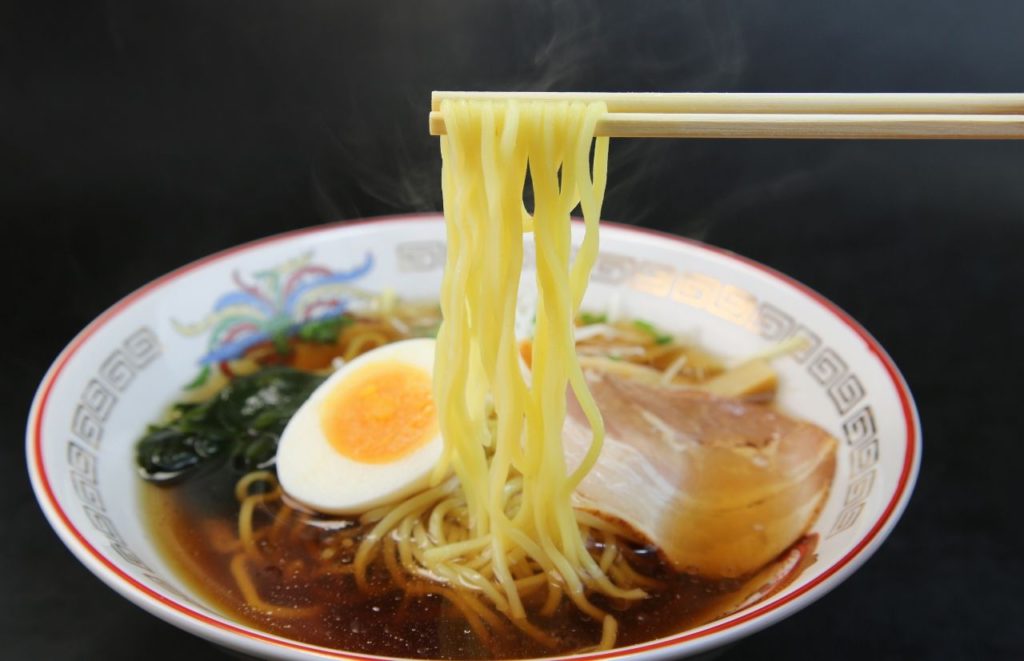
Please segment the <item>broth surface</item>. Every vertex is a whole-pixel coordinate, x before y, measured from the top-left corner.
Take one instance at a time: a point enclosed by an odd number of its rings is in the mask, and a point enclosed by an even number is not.
[[[290,415],[322,377],[307,372],[327,368],[336,355],[351,359],[375,346],[411,336],[429,335],[437,322],[436,309],[406,308],[405,333],[375,317],[351,317],[315,322],[325,338],[290,340],[286,354],[271,346],[256,346],[245,354],[250,367],[269,368],[244,382],[231,378],[236,390],[228,396],[208,395],[222,400],[212,408],[192,403],[179,410],[177,421],[151,428],[139,445],[139,465],[154,481],[143,484],[143,499],[152,536],[168,561],[196,594],[227,615],[257,629],[313,645],[351,652],[407,658],[468,659],[537,657],[586,651],[602,639],[602,625],[564,598],[550,615],[542,614],[545,589],[523,599],[529,620],[556,641],[547,647],[519,630],[494,610],[467,618],[465,593],[397,571],[387,538],[376,545],[384,548],[368,568],[366,590],[357,588],[352,561],[364,535],[374,524],[361,525],[356,519],[323,516],[296,509],[279,497],[252,498],[269,484],[250,481],[244,505],[235,491],[239,480],[272,464],[276,438]],[[799,539],[775,560],[745,577],[718,581],[674,571],[652,546],[633,545],[620,538],[617,545],[633,571],[656,582],[655,587],[643,586],[649,596],[639,600],[619,600],[588,593],[593,604],[618,620],[617,648],[642,643],[699,626],[769,596],[796,578],[814,558],[815,534]],[[617,340],[590,339],[578,345],[582,353],[615,362],[621,341],[644,349],[629,359],[637,370],[673,371],[675,382],[697,384],[723,371],[717,361],[695,348],[678,344],[643,321],[613,327]],[[583,324],[605,323],[605,318],[583,316]],[[290,374],[272,371],[281,365],[301,370]],[[247,445],[232,449],[230,438],[244,439]],[[244,413],[257,399],[267,406]],[[591,542],[593,554],[601,555],[601,545]],[[248,526],[240,530],[240,513]]]
[[[152,530],[166,557],[175,564],[192,589],[225,612],[259,629],[303,642],[346,651],[411,658],[475,659],[480,658],[523,658],[575,652],[597,641],[602,633],[600,623],[592,621],[566,601],[551,618],[531,617],[559,640],[559,649],[548,650],[512,628],[511,635],[497,636],[487,646],[474,633],[461,613],[444,599],[432,594],[408,598],[381,567],[371,573],[371,595],[359,592],[350,573],[309,577],[307,572],[288,571],[299,563],[317,563],[318,543],[333,532],[315,524],[339,521],[301,513],[307,522],[286,546],[275,550],[276,562],[248,566],[254,583],[264,601],[283,607],[319,607],[315,614],[284,618],[263,613],[249,607],[230,571],[229,564],[238,549],[227,549],[228,542],[237,541],[238,504],[233,493],[235,478],[227,469],[219,468],[172,486],[145,485],[145,499]],[[713,581],[674,572],[665,565],[651,548],[636,548],[633,557],[636,569],[666,585],[639,602],[617,604],[595,597],[595,604],[609,609],[619,620],[618,646],[626,646],[670,635],[717,618],[724,602],[744,584],[740,579]],[[270,520],[267,512],[256,514]]]

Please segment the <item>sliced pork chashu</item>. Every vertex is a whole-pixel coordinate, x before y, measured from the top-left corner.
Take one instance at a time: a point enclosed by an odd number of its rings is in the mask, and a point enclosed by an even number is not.
[[[808,529],[826,498],[834,472],[837,441],[814,424],[792,419],[766,405],[713,396],[669,386],[654,386],[605,374],[590,373],[587,379],[607,427],[605,446],[596,465],[576,490],[577,506],[621,519],[655,543],[676,569],[711,577],[738,577],[762,567],[800,538]],[[572,396],[563,436],[567,461],[571,469],[579,463],[591,441],[591,430]]]

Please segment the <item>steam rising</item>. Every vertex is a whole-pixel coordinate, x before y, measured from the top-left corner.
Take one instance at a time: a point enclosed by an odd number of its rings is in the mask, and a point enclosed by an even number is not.
[[[395,89],[378,91],[378,98],[347,112],[345,122],[323,126],[320,152],[312,166],[312,185],[317,211],[324,220],[382,213],[440,210],[439,176],[440,160],[437,142],[425,130],[431,89],[574,91],[728,91],[740,84],[747,60],[740,29],[727,5],[713,0],[686,2],[602,3],[598,5],[575,0],[488,3],[488,11],[470,20],[479,20],[479,30],[468,30],[465,22],[453,26],[451,35],[431,35],[449,41],[396,73]],[[800,186],[805,176],[798,172],[780,172],[741,191],[700,185],[698,176],[721,143],[647,140],[613,140],[604,217],[637,224],[655,223],[681,233],[700,235],[719,215],[746,206],[751,197],[783,187]],[[373,105],[390,103],[389,112],[374,116]],[[664,204],[666,195],[687,201]],[[658,209],[646,200],[659,199]]]

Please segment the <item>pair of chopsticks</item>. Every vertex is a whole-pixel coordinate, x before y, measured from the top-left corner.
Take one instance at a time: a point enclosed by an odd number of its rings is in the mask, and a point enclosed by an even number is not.
[[[623,138],[761,138],[784,139],[1024,139],[1024,94],[796,93],[587,93],[508,92],[433,92],[429,122],[431,136],[446,133],[440,106],[443,99],[605,101],[609,112],[597,122],[596,135]]]

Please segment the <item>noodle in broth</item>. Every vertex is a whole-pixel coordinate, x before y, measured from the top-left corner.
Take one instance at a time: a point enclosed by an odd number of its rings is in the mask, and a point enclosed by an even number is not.
[[[588,385],[585,368],[666,386],[711,384],[722,377],[723,366],[699,350],[678,344],[644,323],[589,323],[580,308],[598,249],[598,224],[606,177],[608,142],[593,135],[603,103],[443,101],[441,107],[448,133],[441,140],[443,189],[448,251],[441,291],[433,387],[445,449],[428,489],[349,519],[320,516],[288,501],[271,466],[247,471],[233,486],[231,504],[187,531],[198,511],[224,496],[224,470],[178,485],[179,496],[153,496],[154,505],[172,525],[162,526],[169,555],[192,557],[191,576],[215,576],[216,600],[246,613],[272,630],[344,649],[402,656],[511,657],[610,649],[618,644],[642,641],[715,618],[743,600],[744,579],[707,579],[686,575],[666,565],[648,541],[617,520],[574,507],[574,492],[598,460],[605,437],[604,421]],[[351,360],[371,349],[409,336],[409,315],[423,317],[423,309],[398,307],[362,316],[345,326],[329,349],[293,342],[290,364],[305,370],[328,370],[332,359]],[[537,303],[533,341],[522,346],[514,331],[525,233],[535,238]],[[569,469],[562,440],[569,391],[584,414],[592,438],[580,462]],[[407,634],[349,636],[341,619],[368,612],[399,627]],[[234,366],[235,374],[254,372],[276,359],[258,349]],[[579,207],[586,230],[578,250],[572,254],[570,214]],[[757,387],[769,397],[775,378],[764,364]],[[729,394],[744,394],[744,378],[729,380]],[[523,206],[526,187],[533,190],[532,214]],[[447,622],[463,633],[440,636]],[[434,624],[414,635],[418,621]]]

